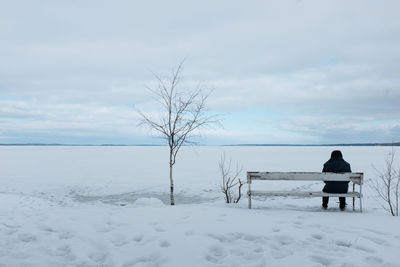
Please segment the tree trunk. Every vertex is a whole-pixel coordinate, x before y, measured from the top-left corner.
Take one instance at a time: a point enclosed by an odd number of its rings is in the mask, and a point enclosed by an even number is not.
[[[174,198],[174,191],[173,174],[173,161],[172,163],[173,157],[172,159],[173,155],[171,150],[170,155],[170,165],[169,163],[170,169],[170,203],[171,205],[175,205]]]
[[[170,204],[173,205],[175,204],[174,199],[174,186],[172,173],[173,167],[173,165],[170,165]]]

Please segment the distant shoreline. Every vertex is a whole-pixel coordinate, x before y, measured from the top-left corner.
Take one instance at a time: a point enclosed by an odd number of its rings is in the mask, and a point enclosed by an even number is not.
[[[291,147],[314,146],[318,147],[325,146],[400,146],[400,142],[396,142],[394,143],[360,143],[338,144],[238,144],[216,145],[189,145],[192,146],[207,146],[214,147],[218,146],[227,147],[247,147],[266,146],[273,147],[284,146]],[[0,144],[0,146],[67,146],[82,146],[105,147],[123,147],[128,146],[149,147],[153,147],[166,146],[168,145],[150,144],[60,144],[56,143],[52,144],[40,143],[13,143],[11,144]]]

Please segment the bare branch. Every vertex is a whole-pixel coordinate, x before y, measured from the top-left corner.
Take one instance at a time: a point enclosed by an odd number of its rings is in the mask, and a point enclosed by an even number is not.
[[[243,185],[242,181],[239,179],[238,184],[239,182],[238,192],[238,196],[236,200],[235,199],[235,203],[238,203],[240,201],[241,195],[241,189]]]
[[[142,117],[142,119],[139,123],[139,126],[148,124],[147,125],[151,128],[165,135],[167,135],[167,132],[164,126],[165,125],[157,124],[157,123],[153,121],[149,118],[143,113],[139,112],[139,113]]]

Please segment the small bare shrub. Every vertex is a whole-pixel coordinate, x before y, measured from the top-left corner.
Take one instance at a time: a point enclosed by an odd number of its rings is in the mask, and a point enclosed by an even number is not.
[[[392,214],[392,216],[399,216],[399,198],[400,172],[400,168],[397,166],[395,166],[396,158],[396,152],[392,146],[392,151],[388,153],[385,157],[385,166],[382,172],[375,168],[378,175],[377,181],[372,185],[373,189],[377,192],[380,200],[379,202],[383,209],[384,209]]]
[[[155,77],[158,82],[158,86],[154,89],[149,88],[156,96],[160,106],[163,111],[159,117],[150,113],[139,112],[142,119],[139,125],[145,125],[159,133],[162,138],[168,143],[169,149],[169,168],[170,190],[170,204],[175,206],[174,191],[173,166],[176,162],[177,155],[182,145],[189,144],[194,144],[188,140],[196,131],[212,124],[220,124],[216,115],[209,115],[206,105],[209,94],[204,94],[200,87],[191,91],[187,88],[178,90],[178,85],[180,81],[183,65],[183,61],[176,70],[173,70],[171,77],[163,79],[159,76],[155,75]],[[185,96],[184,92],[191,92]]]
[[[222,177],[221,191],[224,195],[226,203],[238,203],[241,197],[241,190],[243,183],[239,178],[239,176],[242,172],[242,168],[239,168],[237,163],[234,171],[232,169],[231,159],[227,165],[226,161],[225,154],[223,154],[219,163],[219,167]],[[238,191],[236,195],[233,191],[237,188]]]

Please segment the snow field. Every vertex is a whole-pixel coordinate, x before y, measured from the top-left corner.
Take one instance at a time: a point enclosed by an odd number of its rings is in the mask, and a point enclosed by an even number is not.
[[[249,211],[242,204],[238,207],[232,205],[206,204],[179,205],[174,207],[166,206],[154,199],[138,199],[139,203],[126,206],[112,206],[105,204],[81,204],[63,207],[51,205],[46,201],[29,197],[22,198],[14,195],[2,195],[2,206],[0,231],[2,238],[0,260],[2,266],[295,266],[398,266],[397,252],[400,248],[400,232],[393,232],[398,226],[398,221],[390,217],[378,218],[374,215],[348,212],[334,212],[257,209]],[[384,223],[384,227],[376,226]]]
[[[254,199],[252,210],[248,210],[246,197],[237,205],[224,205],[219,188],[218,160],[223,151],[235,161],[239,161],[245,170],[298,171],[320,171],[321,165],[329,156],[332,147],[318,147],[228,148],[220,147],[184,148],[176,166],[177,205],[173,207],[162,203],[168,201],[168,182],[164,174],[168,170],[163,164],[165,148],[139,148],[135,147],[111,148],[85,147],[72,148],[64,147],[6,147],[0,149],[0,158],[6,167],[0,170],[0,177],[3,187],[0,191],[0,266],[205,266],[400,266],[400,262],[397,255],[400,248],[399,219],[389,216],[380,209],[371,190],[365,187],[364,213],[352,212],[350,207],[344,212],[339,212],[337,199],[331,199],[328,211],[321,210],[319,198],[302,199],[282,198]],[[342,148],[344,156],[352,165],[353,171],[365,171],[367,180],[373,178],[372,164],[379,167],[388,148],[374,147],[364,148]],[[322,187],[319,183],[279,183],[272,186],[297,190]],[[260,187],[273,185],[259,183]]]

